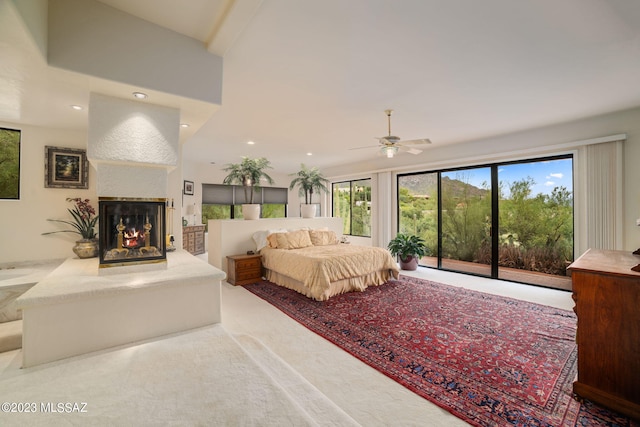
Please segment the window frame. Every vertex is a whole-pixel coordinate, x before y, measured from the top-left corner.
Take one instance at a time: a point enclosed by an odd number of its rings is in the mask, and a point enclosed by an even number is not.
[[[17,141],[10,141],[15,144],[15,149],[17,152],[17,159],[10,159],[10,161],[5,163],[3,167],[10,168],[15,167],[17,176],[10,176],[7,182],[3,182],[5,189],[15,185],[15,192],[7,192],[7,194],[0,194],[0,200],[21,200],[21,194],[22,154],[22,130],[0,126],[0,131],[6,132],[12,135],[10,139],[17,138]],[[13,175],[10,170],[9,175]],[[12,147],[8,147],[9,151]]]
[[[499,184],[499,168],[512,165],[559,160],[572,160],[572,178],[571,191],[573,202],[572,240],[573,254],[575,260],[576,240],[575,228],[577,223],[575,205],[575,188],[576,172],[575,168],[576,156],[572,153],[559,154],[537,157],[530,157],[514,160],[508,160],[490,163],[419,171],[396,174],[395,186],[396,194],[396,229],[400,231],[402,218],[400,198],[400,183],[403,178],[410,176],[415,176],[427,174],[436,174],[437,180],[437,213],[438,217],[437,222],[437,249],[433,255],[437,260],[437,266],[420,264],[425,267],[449,271],[455,271],[463,274],[478,275],[470,272],[445,269],[442,265],[442,233],[441,180],[444,173],[480,168],[491,168],[491,176],[490,189],[492,201],[492,208],[491,229],[499,232],[491,233],[492,245],[491,251],[492,269],[490,276],[482,276],[500,280],[508,280],[499,275],[499,234],[501,225],[499,221],[500,213]],[[545,286],[540,284],[521,281],[521,283],[537,286]],[[513,279],[509,281],[520,281]]]
[[[339,216],[339,212],[336,212],[335,199],[334,193],[337,185],[349,183],[349,200],[348,207],[349,205],[348,222],[348,233],[346,229],[347,225],[345,218],[343,221],[343,234],[354,237],[358,237],[371,238],[372,230],[372,223],[371,225],[372,214],[371,210],[373,201],[372,186],[373,181],[371,177],[365,178],[348,180],[332,182],[332,190],[331,188],[332,199],[331,204],[333,217]],[[370,185],[362,187],[369,190],[364,192],[368,195],[368,200],[358,200],[361,202],[365,202],[367,208],[369,228],[369,234],[353,234],[354,217],[353,213],[354,201],[354,185],[367,180]]]

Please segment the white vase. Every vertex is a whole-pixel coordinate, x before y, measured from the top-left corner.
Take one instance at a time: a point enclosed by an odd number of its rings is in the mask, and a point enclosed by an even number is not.
[[[260,218],[260,204],[243,204],[242,206],[242,210],[243,218],[246,220],[255,220]]]
[[[310,204],[302,204],[300,210],[301,208],[301,214],[302,218],[314,218],[316,213],[316,205]]]

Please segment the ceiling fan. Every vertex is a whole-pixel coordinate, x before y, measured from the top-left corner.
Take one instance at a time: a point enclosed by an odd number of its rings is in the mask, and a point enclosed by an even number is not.
[[[351,150],[377,147],[380,149],[380,153],[388,158],[392,158],[400,151],[404,151],[415,155],[419,154],[423,151],[414,147],[429,144],[432,142],[428,139],[402,140],[397,136],[391,135],[391,115],[394,110],[388,109],[384,111],[388,118],[388,135],[383,137],[378,137],[379,145],[353,148]]]

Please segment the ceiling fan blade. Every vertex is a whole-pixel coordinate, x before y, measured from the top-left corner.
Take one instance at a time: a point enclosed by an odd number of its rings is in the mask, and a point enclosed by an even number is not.
[[[415,145],[420,145],[431,144],[430,140],[426,138],[421,139],[409,140],[403,141],[401,141],[398,143],[404,146]]]
[[[422,153],[422,150],[421,150],[414,148],[406,148],[405,151],[411,154],[416,155]]]

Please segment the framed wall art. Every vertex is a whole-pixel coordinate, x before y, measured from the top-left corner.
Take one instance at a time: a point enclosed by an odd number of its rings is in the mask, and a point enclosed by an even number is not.
[[[183,190],[183,194],[188,195],[194,195],[194,182],[185,180],[184,183]]]
[[[45,146],[45,188],[71,188],[88,189],[88,164],[86,154],[86,150],[80,149],[65,148],[49,146]]]

